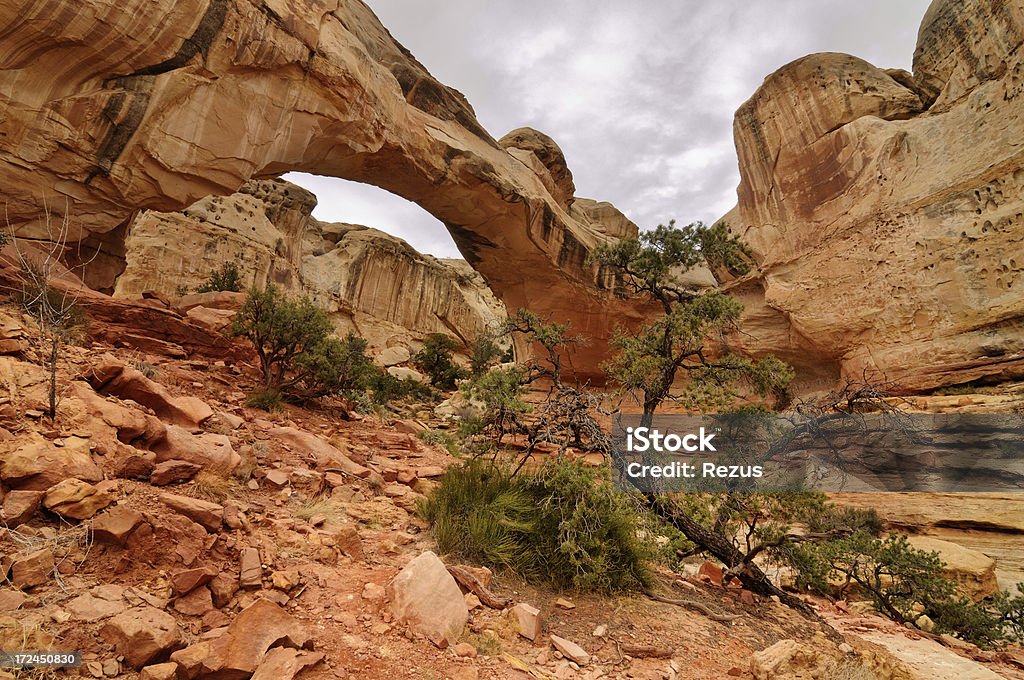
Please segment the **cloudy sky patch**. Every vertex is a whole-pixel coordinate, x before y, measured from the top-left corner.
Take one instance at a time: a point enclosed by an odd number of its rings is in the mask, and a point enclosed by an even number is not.
[[[463,92],[476,110],[480,122],[497,138],[516,127],[531,126],[552,136],[565,152],[579,195],[612,202],[644,229],[669,220],[713,222],[733,206],[739,176],[732,138],[732,114],[774,69],[809,53],[824,51],[850,52],[883,68],[910,68],[918,28],[929,0],[763,0],[759,1],[652,0],[626,4],[617,0],[520,0],[513,2],[469,0],[368,0],[384,24],[439,80]],[[314,191],[321,200],[315,215],[322,220],[367,224],[404,238],[421,251],[449,258],[459,255],[443,226],[419,207],[376,188],[335,179],[293,174],[288,178]]]

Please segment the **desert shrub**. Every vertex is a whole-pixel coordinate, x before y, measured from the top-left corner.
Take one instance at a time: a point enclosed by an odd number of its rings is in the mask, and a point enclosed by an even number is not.
[[[884,528],[883,521],[874,508],[864,509],[854,508],[843,506],[825,505],[819,509],[805,514],[809,531],[817,533],[831,532],[843,530],[854,531],[865,531],[872,536],[877,536],[881,534]]]
[[[422,515],[431,523],[440,551],[520,574],[531,581],[549,581],[559,587],[605,592],[646,586],[651,578],[644,562],[651,553],[638,535],[641,520],[624,495],[614,491],[606,480],[597,478],[593,471],[563,458],[548,463],[536,472],[515,474],[501,464],[478,459],[450,469],[439,487],[421,506]]]
[[[429,445],[439,445],[443,447],[454,457],[460,457],[462,453],[461,444],[458,437],[447,431],[441,430],[431,429],[422,431],[418,435],[423,442]]]
[[[935,624],[937,632],[951,634],[981,646],[989,646],[1005,639],[1020,639],[1024,624],[1024,590],[1019,597],[1001,592],[983,603],[975,603],[959,593],[956,583],[944,574],[945,565],[936,553],[915,549],[904,536],[891,533],[884,537],[873,536],[864,528],[845,537],[825,542],[794,545],[789,548],[790,562],[798,572],[798,584],[818,593],[830,594],[833,588],[830,582],[845,581],[841,589],[854,588],[868,597],[880,612],[895,621],[915,625],[924,614]]]
[[[413,363],[429,376],[433,386],[443,389],[454,389],[457,380],[466,377],[466,372],[454,362],[454,351],[458,346],[455,340],[449,336],[442,333],[432,333],[425,339],[423,348],[413,356]]]
[[[393,376],[385,370],[377,370],[369,378],[367,385],[372,395],[372,402],[377,405],[382,405],[414,399],[427,400],[433,398],[433,393],[429,387],[412,379],[400,379]]]
[[[296,357],[295,366],[302,377],[300,385],[303,393],[312,396],[324,396],[328,394],[348,394],[366,390],[379,370],[366,353],[367,343],[365,339],[350,333],[343,338],[328,337],[315,344],[310,350]]]
[[[482,333],[473,342],[470,347],[470,371],[473,376],[480,376],[487,372],[487,370],[503,357],[503,352],[491,334],[487,333]]]
[[[245,404],[252,408],[257,408],[269,412],[273,412],[281,410],[283,402],[282,394],[278,391],[271,388],[265,389],[258,389],[249,394],[246,399]]]
[[[460,389],[468,400],[483,402],[484,412],[481,418],[481,430],[490,430],[499,441],[506,434],[524,430],[520,417],[531,409],[522,399],[524,390],[523,383],[525,372],[521,367],[496,368],[474,377],[461,385]]]
[[[207,280],[195,289],[197,293],[215,292],[219,291],[240,292],[243,290],[240,271],[237,263],[232,261],[222,263],[220,268],[211,272]]]
[[[366,353],[366,341],[351,333],[342,339],[330,336],[331,324],[325,312],[316,306],[309,297],[294,299],[287,297],[272,285],[262,290],[251,288],[241,309],[233,321],[233,334],[247,338],[256,348],[264,381],[263,390],[273,390],[285,396],[301,400],[358,392],[366,389],[378,371]]]

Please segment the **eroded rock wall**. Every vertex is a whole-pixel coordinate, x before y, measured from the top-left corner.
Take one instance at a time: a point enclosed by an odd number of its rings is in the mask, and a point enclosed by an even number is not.
[[[1024,1],[992,2],[978,0],[934,0],[922,25],[912,73],[884,71],[846,54],[815,54],[792,63],[771,75],[735,116],[735,138],[741,173],[738,207],[724,218],[755,250],[763,265],[759,275],[726,285],[748,305],[742,341],[750,352],[778,352],[823,388],[838,375],[887,377],[914,391],[973,381],[1001,381],[1024,375],[1024,146],[1024,63],[1020,60],[1024,32]]]
[[[329,312],[339,333],[355,331],[378,350],[397,345],[413,347],[430,332],[448,333],[466,344],[505,318],[504,308],[487,287],[481,276],[461,261],[443,261],[419,253],[403,241],[374,229],[356,225],[323,223],[310,216],[317,200],[308,191],[282,180],[252,180],[233,195],[206,197],[180,212],[162,213],[149,210],[136,218],[128,229],[126,266],[116,283],[115,298],[138,298],[147,290],[168,298],[203,281],[224,262],[237,262],[245,285],[273,283],[293,293],[310,295]]]

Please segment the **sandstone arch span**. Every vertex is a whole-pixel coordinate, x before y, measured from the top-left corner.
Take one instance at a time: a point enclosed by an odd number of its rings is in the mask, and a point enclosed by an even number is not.
[[[617,300],[585,261],[589,251],[608,235],[634,234],[636,227],[610,205],[574,199],[572,176],[557,145],[540,132],[522,128],[497,141],[481,127],[465,97],[435,80],[359,0],[186,0],[176,3],[38,0],[0,1],[0,108],[0,163],[9,218],[22,235],[32,236],[43,196],[59,212],[67,201],[77,238],[102,242],[105,252],[116,260],[125,222],[139,209],[177,210],[206,195],[233,193],[248,179],[301,170],[373,184],[417,203],[446,225],[462,253],[510,309],[532,307],[556,320],[572,319],[575,329],[595,341],[574,359],[584,377],[593,377],[612,324],[640,320],[641,311]]]

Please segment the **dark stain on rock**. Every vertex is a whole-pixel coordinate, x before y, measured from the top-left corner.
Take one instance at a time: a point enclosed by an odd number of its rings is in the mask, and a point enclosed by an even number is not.
[[[555,215],[551,207],[546,202],[543,206],[542,220],[541,224],[542,228],[541,235],[542,239],[546,244],[550,239],[554,225],[555,219]]]
[[[571,271],[584,269],[589,255],[589,251],[584,244],[579,241],[570,231],[564,230],[562,236],[562,244],[558,256],[558,263],[560,267]]]
[[[109,98],[101,115],[112,127],[97,152],[96,164],[85,180],[86,186],[99,174],[108,175],[113,165],[141,124],[149,105],[154,80],[151,76],[142,78],[120,79],[112,82],[117,89]]]
[[[479,254],[482,249],[497,249],[497,245],[485,237],[462,226],[449,222],[444,222],[447,229],[452,236],[459,250],[470,265],[479,271],[479,267],[482,261]]]
[[[208,55],[209,49],[223,26],[226,17],[228,6],[228,0],[211,0],[206,11],[192,35],[185,40],[173,56],[157,64],[145,67],[134,72],[132,76],[158,75],[183,67],[197,54],[202,54],[205,59]]]
[[[111,122],[112,127],[97,153],[96,166],[85,179],[86,186],[99,174],[109,175],[113,165],[123,152],[132,137],[138,129],[148,109],[155,76],[180,68],[185,65],[197,54],[202,54],[205,59],[213,42],[223,26],[227,12],[229,0],[212,0],[192,35],[185,40],[173,56],[157,64],[139,69],[129,75],[112,79],[104,84],[117,90],[108,101],[102,114],[103,118]]]
[[[433,78],[424,70],[419,70],[413,65],[402,63],[394,63],[389,67],[399,84],[409,104],[439,119],[456,122],[468,131],[482,139],[495,148],[500,148],[498,144],[476,119],[474,113],[463,95],[455,90],[440,83]]]

